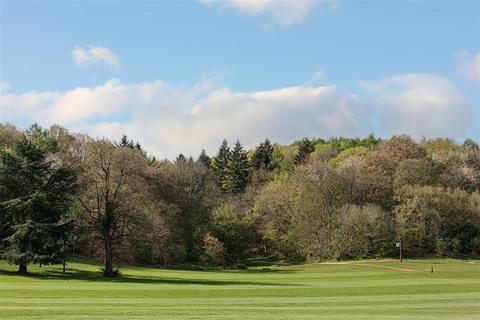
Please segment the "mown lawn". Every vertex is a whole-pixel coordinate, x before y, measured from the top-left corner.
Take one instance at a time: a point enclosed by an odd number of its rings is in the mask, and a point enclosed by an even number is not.
[[[99,266],[86,260],[68,264],[67,274],[62,274],[61,267],[30,267],[33,276],[18,276],[13,273],[16,267],[0,261],[0,319],[262,319],[480,319],[480,261],[463,262],[459,260],[420,260],[403,262],[366,260],[342,264],[312,264],[306,265],[261,267],[238,271],[182,271],[129,267],[122,268],[122,278],[106,279],[99,275]]]

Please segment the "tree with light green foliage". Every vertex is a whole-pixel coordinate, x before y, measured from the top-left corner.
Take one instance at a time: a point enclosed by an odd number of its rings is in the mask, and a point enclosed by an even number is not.
[[[480,238],[480,219],[478,203],[474,196],[463,190],[428,186],[405,186],[396,192],[396,200],[398,204],[394,210],[399,228],[399,233],[403,240],[405,252],[411,255],[420,256],[435,253],[442,255],[451,255],[466,254],[471,253],[476,240]]]
[[[469,138],[464,141],[462,147],[463,145],[463,148],[470,151],[470,150],[474,150],[478,151],[479,150],[479,146],[477,142],[476,142],[472,139]]]
[[[341,162],[350,157],[357,156],[361,156],[366,155],[369,151],[368,147],[359,146],[358,147],[354,147],[346,149],[341,152],[334,158],[329,161],[329,163],[332,167],[336,168]]]

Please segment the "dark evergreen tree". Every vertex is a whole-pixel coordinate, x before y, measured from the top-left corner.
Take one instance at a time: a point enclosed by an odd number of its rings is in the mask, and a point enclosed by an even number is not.
[[[133,149],[141,150],[141,147],[139,143],[137,141],[136,145],[133,141],[134,140],[129,140],[127,136],[125,135],[123,135],[120,141],[117,145],[121,147]]]
[[[204,149],[203,148],[199,156],[197,161],[203,164],[208,168],[212,167],[211,166],[211,162],[209,157]]]
[[[11,262],[19,265],[19,273],[26,274],[28,263],[58,263],[65,260],[64,240],[68,237],[71,225],[68,216],[69,207],[75,191],[76,181],[76,173],[72,168],[55,164],[47,159],[48,150],[46,146],[53,145],[49,143],[38,143],[37,137],[24,138],[16,143],[14,148],[0,150],[0,205],[2,252],[2,256]]]
[[[181,153],[177,156],[175,163],[176,161],[176,163],[181,162],[186,162],[187,160],[185,156]]]
[[[212,169],[215,175],[217,180],[217,184],[223,189],[226,174],[227,166],[230,160],[231,156],[231,152],[228,146],[228,142],[224,138],[217,154],[213,159],[212,164]]]
[[[479,150],[479,146],[473,139],[469,138],[465,140],[463,144],[463,148],[470,151],[475,150]]]
[[[305,162],[309,154],[313,152],[315,148],[311,140],[307,138],[305,138],[301,140],[299,144],[299,148],[298,152],[295,157],[295,161],[297,164],[301,164]]]
[[[235,144],[234,148],[231,153],[231,157],[227,164],[226,173],[222,185],[223,190],[231,194],[235,194],[243,192],[250,181],[250,165],[248,160],[247,153],[243,148],[243,147],[238,139]]]
[[[262,168],[267,169],[268,169],[270,163],[272,158],[273,147],[269,140],[267,138],[264,142],[260,143],[260,145],[256,148],[252,158],[252,165],[256,171]]]
[[[375,137],[373,133],[370,133],[368,137],[363,139],[360,143],[360,146],[362,146],[366,147],[371,148],[376,145],[380,142],[380,139]]]
[[[129,141],[128,142],[128,137],[125,135],[124,134],[121,138],[121,140],[119,144],[119,146],[124,147],[128,147]]]

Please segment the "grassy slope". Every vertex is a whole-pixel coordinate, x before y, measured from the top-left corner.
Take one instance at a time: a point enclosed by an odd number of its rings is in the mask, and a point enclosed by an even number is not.
[[[16,268],[0,261],[0,319],[222,319],[446,319],[477,319],[480,312],[480,260],[470,264],[455,260],[420,260],[401,263],[365,261],[346,264],[316,264],[297,266],[262,268],[240,271],[184,271],[160,270],[136,267],[122,268],[123,277],[118,279],[104,279],[98,275],[99,266],[85,261],[69,264],[66,276],[60,272],[60,267],[30,267],[31,271],[39,274],[27,277],[18,276],[11,273]],[[434,269],[433,275],[429,271],[432,265]]]

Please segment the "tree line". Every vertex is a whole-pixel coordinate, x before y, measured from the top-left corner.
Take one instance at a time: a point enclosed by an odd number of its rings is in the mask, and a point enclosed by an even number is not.
[[[183,267],[194,265],[239,267],[251,260],[311,261],[394,256],[398,253],[394,243],[401,240],[405,256],[414,257],[443,256],[480,256],[480,151],[477,143],[469,138],[460,145],[449,139],[423,139],[417,142],[405,134],[383,140],[371,135],[365,138],[300,139],[287,146],[273,143],[267,139],[248,151],[238,140],[231,145],[224,139],[215,155],[209,156],[203,149],[196,159],[181,154],[173,161],[156,159],[143,150],[141,144],[123,136],[117,141],[97,140],[85,135],[72,133],[57,125],[45,129],[35,124],[25,132],[9,124],[1,124],[0,129],[0,256],[18,265],[20,273],[27,273],[27,264],[66,264],[70,257],[86,257],[104,260],[104,276],[116,276],[119,265],[132,263],[166,267]]]

